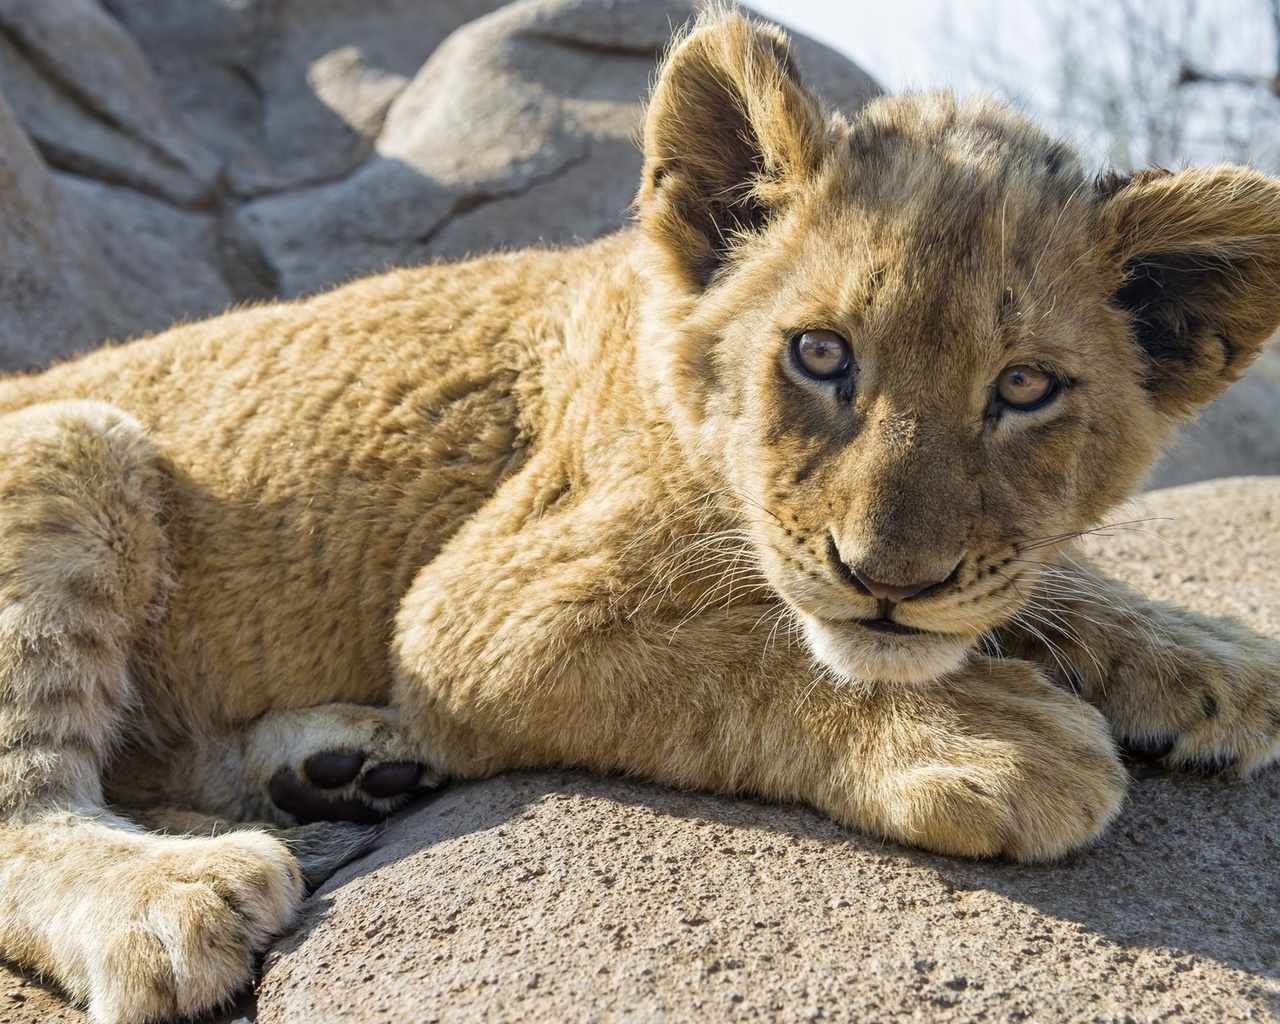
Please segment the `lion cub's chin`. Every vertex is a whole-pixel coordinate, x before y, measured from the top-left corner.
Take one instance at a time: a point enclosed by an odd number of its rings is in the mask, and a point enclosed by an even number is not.
[[[875,632],[852,622],[833,622],[802,613],[800,617],[810,650],[819,662],[846,681],[867,683],[928,684],[956,670],[962,665],[973,646],[971,638],[934,633],[899,636]]]

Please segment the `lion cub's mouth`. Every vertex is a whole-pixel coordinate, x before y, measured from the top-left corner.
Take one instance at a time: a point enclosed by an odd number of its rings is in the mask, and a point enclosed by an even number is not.
[[[859,619],[847,620],[862,627],[879,633],[902,636],[908,636],[927,635],[930,631],[902,624],[887,618],[878,618],[876,619]]]
[[[974,642],[973,637],[908,626],[884,617],[828,619],[812,614],[801,613],[800,619],[808,646],[817,660],[846,680],[876,681],[915,684],[927,684],[953,671],[962,664]]]

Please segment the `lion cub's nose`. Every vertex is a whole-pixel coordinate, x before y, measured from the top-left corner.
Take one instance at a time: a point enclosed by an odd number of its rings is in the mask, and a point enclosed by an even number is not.
[[[854,589],[883,603],[897,604],[934,587],[940,587],[952,581],[959,572],[963,559],[947,574],[941,577],[903,585],[895,585],[877,581],[870,572],[846,561],[842,556],[834,536],[828,538],[828,556],[833,567]]]
[[[850,566],[850,571],[856,583],[870,595],[878,600],[898,603],[916,595],[922,591],[944,581],[940,580],[930,580],[899,586],[878,582],[856,568]]]

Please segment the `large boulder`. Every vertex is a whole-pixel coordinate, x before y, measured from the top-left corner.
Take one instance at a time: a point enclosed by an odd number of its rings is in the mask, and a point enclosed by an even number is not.
[[[145,57],[119,23],[105,12],[97,0],[0,0],[0,90],[51,165],[108,182],[114,182],[185,205],[196,205],[212,197],[219,161],[193,137],[183,122],[172,113]]]
[[[291,296],[320,290],[357,272],[496,249],[593,238],[623,224],[639,181],[641,156],[635,143],[641,107],[655,64],[675,27],[690,19],[698,5],[694,0],[648,0],[607,4],[594,0],[522,0],[466,25],[442,44],[388,108],[370,158],[349,176],[330,184],[260,199],[241,208],[237,224],[274,269],[280,293]],[[853,110],[879,91],[871,80],[841,57],[811,40],[802,40],[799,55],[803,67],[833,102]]]
[[[52,174],[0,96],[0,296],[0,366],[11,369],[39,366],[54,357],[94,346],[107,337],[132,335],[161,329],[177,316],[209,314],[225,306],[231,297],[215,264],[213,217],[186,212],[144,193],[75,177]]]
[[[104,0],[147,56],[171,103],[201,141],[223,159],[231,193],[243,197],[329,181],[351,172],[369,156],[388,107],[439,44],[460,26],[501,6],[504,0],[466,0],[444,3],[415,0],[227,0]]]
[[[1058,865],[1032,867],[938,857],[850,833],[806,809],[669,791],[635,782],[555,772],[513,775],[457,787],[393,823],[376,852],[342,872],[317,894],[301,927],[270,954],[258,996],[258,1024],[391,1024],[403,1021],[725,1020],[1184,1021],[1271,1019],[1280,1000],[1276,955],[1280,945],[1280,837],[1275,818],[1280,776],[1274,769],[1247,783],[1137,769],[1124,813],[1096,846]],[[1223,481],[1154,493],[1116,520],[1145,520],[1090,541],[1100,560],[1151,595],[1174,598],[1212,614],[1230,613],[1280,638],[1280,478]]]

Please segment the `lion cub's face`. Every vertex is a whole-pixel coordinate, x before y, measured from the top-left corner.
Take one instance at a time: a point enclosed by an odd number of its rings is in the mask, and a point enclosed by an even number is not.
[[[640,216],[653,245],[655,287],[664,294],[663,391],[693,453],[710,463],[739,502],[766,576],[798,616],[817,658],[844,677],[915,682],[934,679],[957,667],[982,635],[1017,613],[1056,578],[1047,558],[1135,488],[1176,418],[1240,374],[1277,315],[1274,284],[1280,264],[1280,189],[1263,177],[1231,169],[1092,183],[1071,153],[999,105],[935,94],[878,101],[850,125],[826,118],[799,85],[781,39],[732,17],[696,31],[671,57],[650,109]]]

